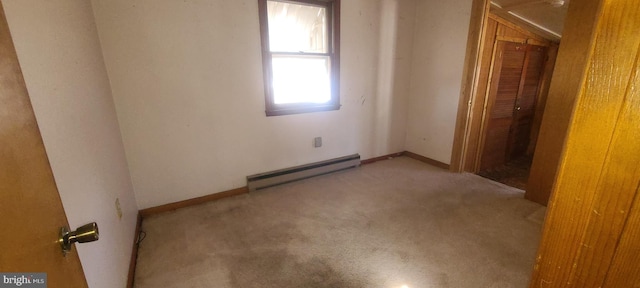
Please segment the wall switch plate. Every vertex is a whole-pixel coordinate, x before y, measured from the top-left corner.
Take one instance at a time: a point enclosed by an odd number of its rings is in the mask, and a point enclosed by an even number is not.
[[[316,147],[317,148],[322,146],[322,137],[315,137],[314,140],[314,147]]]

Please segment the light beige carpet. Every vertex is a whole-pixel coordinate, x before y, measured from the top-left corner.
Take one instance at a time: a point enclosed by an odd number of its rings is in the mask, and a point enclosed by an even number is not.
[[[146,218],[142,228],[147,234],[140,247],[135,282],[137,288],[204,287],[387,287],[393,288],[462,287],[527,287],[539,241],[544,207],[523,199],[523,192],[472,174],[454,174],[405,157],[400,157],[344,171],[257,191],[252,193]]]

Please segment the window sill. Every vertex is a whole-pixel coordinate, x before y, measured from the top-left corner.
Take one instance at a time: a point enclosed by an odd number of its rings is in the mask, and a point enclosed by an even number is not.
[[[309,105],[290,107],[280,107],[266,110],[266,116],[279,116],[297,114],[317,112],[328,111],[339,110],[341,106],[340,104],[329,104],[327,105]]]

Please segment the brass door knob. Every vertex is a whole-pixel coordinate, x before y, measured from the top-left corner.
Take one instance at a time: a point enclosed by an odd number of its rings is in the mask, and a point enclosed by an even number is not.
[[[61,227],[60,231],[60,235],[58,241],[60,244],[64,255],[71,251],[72,244],[77,242],[82,243],[97,241],[99,238],[99,232],[97,223],[93,222],[82,226],[78,228],[74,231],[69,231],[68,227]]]

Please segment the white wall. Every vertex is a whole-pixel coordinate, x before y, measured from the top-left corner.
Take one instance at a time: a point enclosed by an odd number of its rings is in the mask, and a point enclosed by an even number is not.
[[[73,0],[42,1],[34,0],[2,0],[34,108],[70,225],[75,227],[94,220],[100,224],[101,238],[98,242],[77,246],[90,287],[124,287],[135,226],[136,198],[141,209],[245,186],[246,175],[357,153],[365,159],[407,150],[447,163],[450,159],[465,50],[471,0],[438,1],[392,0],[342,0],[341,111],[271,117],[264,116],[264,104],[256,0],[191,0],[91,1]],[[119,198],[125,214],[121,221],[117,218],[114,206],[115,198]],[[323,148],[312,148],[312,138],[323,136]]]
[[[417,1],[416,9],[415,28],[411,76],[411,86],[406,143],[406,150],[449,164],[451,157],[459,97],[461,93],[462,76],[471,10],[472,0],[450,0],[446,1],[430,0]]]
[[[132,2],[128,0],[94,1],[93,6],[137,199],[141,209],[245,186],[247,175],[358,153],[365,159],[404,150],[409,74],[408,52],[411,48],[411,34],[396,33],[398,27],[413,26],[413,0],[342,0],[341,75],[341,109],[337,111],[272,117],[265,117],[257,0],[204,0],[200,1],[144,0]],[[317,136],[323,137],[323,148],[312,148],[312,139]],[[380,9],[394,6],[401,8],[393,10]]]
[[[401,147],[404,152],[406,134],[407,116],[408,109],[407,104],[410,88],[412,55],[415,12],[415,0],[381,0],[380,4],[377,75],[375,83],[377,91],[377,98],[374,104],[372,132],[373,137],[372,142],[375,146],[376,151],[384,151],[384,146]]]
[[[93,288],[125,287],[137,215],[136,205],[105,67],[98,38],[90,2],[82,0],[2,0],[3,4],[31,100],[70,226],[74,229],[79,226],[94,221],[98,223],[100,230],[100,241],[76,245],[89,286]],[[115,198],[119,198],[124,214],[122,219],[118,218],[115,207]]]

